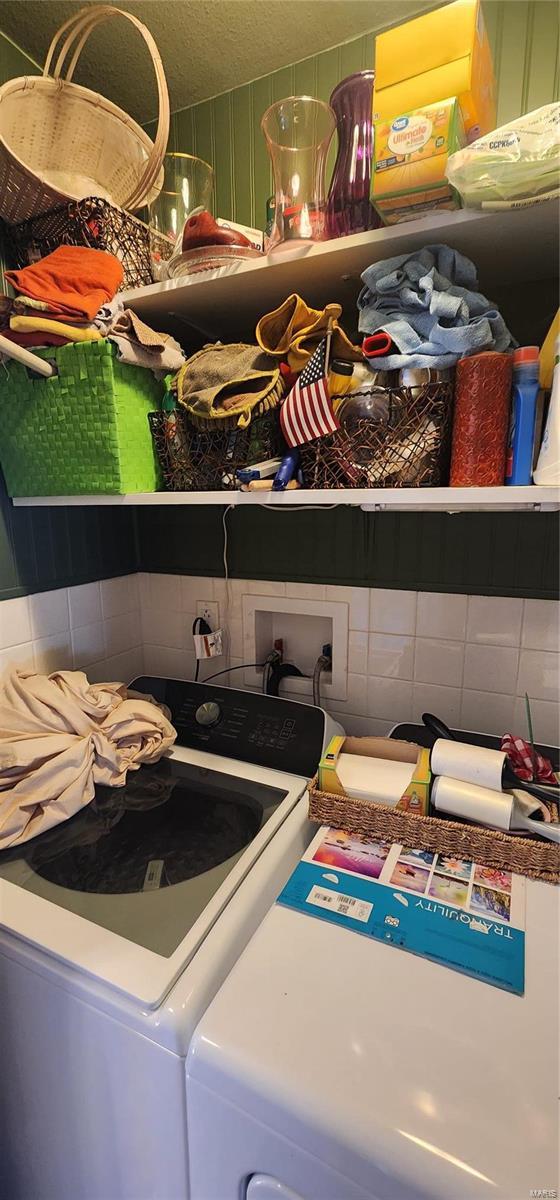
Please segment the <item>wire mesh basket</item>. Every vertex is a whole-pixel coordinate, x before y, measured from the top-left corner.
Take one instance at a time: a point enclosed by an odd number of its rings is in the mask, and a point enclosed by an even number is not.
[[[392,386],[376,389],[377,403],[374,416],[352,415],[353,410],[348,402],[352,399],[356,413],[361,411],[356,404],[357,394],[353,394],[338,411],[342,426],[336,433],[302,446],[301,453],[305,487],[318,489],[431,487],[444,485],[448,482],[453,394],[453,381],[448,379],[411,386]]]
[[[167,261],[173,252],[174,242],[149,227],[137,218],[100,198],[91,197],[78,201],[73,201],[14,225],[4,225],[3,231],[6,265],[17,270],[37,261],[62,245],[81,246],[108,251],[121,260],[124,274],[121,290],[152,284],[151,254],[156,251],[161,261]]]
[[[271,410],[254,417],[246,428],[240,428],[232,422],[217,422],[218,428],[209,429],[196,427],[184,410],[176,409],[172,411],[153,412],[149,416],[150,426],[166,489],[173,491],[199,491],[232,490],[237,487],[236,470],[280,455],[285,452],[285,446],[281,435],[277,410]]]

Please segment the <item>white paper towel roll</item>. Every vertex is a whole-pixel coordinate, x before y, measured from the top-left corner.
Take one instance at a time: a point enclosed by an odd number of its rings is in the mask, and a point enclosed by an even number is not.
[[[509,830],[514,800],[512,795],[440,775],[434,782],[431,795],[432,804],[436,810],[474,821],[501,830]]]
[[[415,764],[398,762],[361,755],[341,753],[337,761],[337,775],[347,795],[357,798],[395,806],[412,779]]]
[[[505,753],[488,748],[444,739],[437,739],[432,750],[430,764],[433,775],[444,776],[501,792],[503,769],[506,758]]]

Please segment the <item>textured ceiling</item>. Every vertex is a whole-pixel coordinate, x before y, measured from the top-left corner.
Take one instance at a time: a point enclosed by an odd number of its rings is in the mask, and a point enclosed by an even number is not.
[[[366,32],[404,20],[412,14],[435,5],[429,0],[123,0],[122,7],[136,14],[149,27],[158,45],[168,80],[172,111],[213,96]],[[143,123],[155,115],[155,89],[147,53],[136,30],[117,19],[92,35],[91,45],[86,46],[75,77],[76,81],[103,93]],[[0,0],[0,29],[39,63],[43,62],[52,34],[66,19],[85,5],[73,0]]]

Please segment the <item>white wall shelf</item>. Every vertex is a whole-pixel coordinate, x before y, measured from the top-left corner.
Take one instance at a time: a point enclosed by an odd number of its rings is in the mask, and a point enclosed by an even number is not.
[[[343,505],[359,507],[367,511],[427,511],[464,512],[489,511],[560,511],[560,487],[504,487],[493,488],[361,489],[295,490],[282,493],[233,491],[137,493],[122,495],[20,497],[13,500],[15,507],[50,507],[100,505],[105,506],[192,505],[309,507]]]
[[[536,206],[512,211],[484,213],[468,210],[439,214],[398,225],[309,245],[295,250],[285,249],[256,260],[239,263],[235,271],[212,278],[208,272],[122,292],[122,300],[157,328],[164,328],[183,338],[189,329],[208,339],[227,336],[229,341],[239,332],[253,327],[260,316],[274,308],[291,292],[300,292],[311,305],[337,300],[355,315],[355,302],[361,273],[374,262],[438,242],[447,243],[469,256],[476,263],[482,291],[491,294],[493,286],[525,288],[527,283],[553,279],[558,275],[559,207],[555,199]]]

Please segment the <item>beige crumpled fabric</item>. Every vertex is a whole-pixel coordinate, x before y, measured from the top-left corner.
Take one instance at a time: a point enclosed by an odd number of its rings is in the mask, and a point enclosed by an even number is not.
[[[143,763],[156,762],[176,739],[176,731],[156,703],[130,692],[120,683],[90,684],[84,672],[63,671],[48,676],[15,670],[0,687],[0,850],[24,842],[72,816],[91,801],[97,784],[118,787],[125,783],[127,771],[138,769]]]

